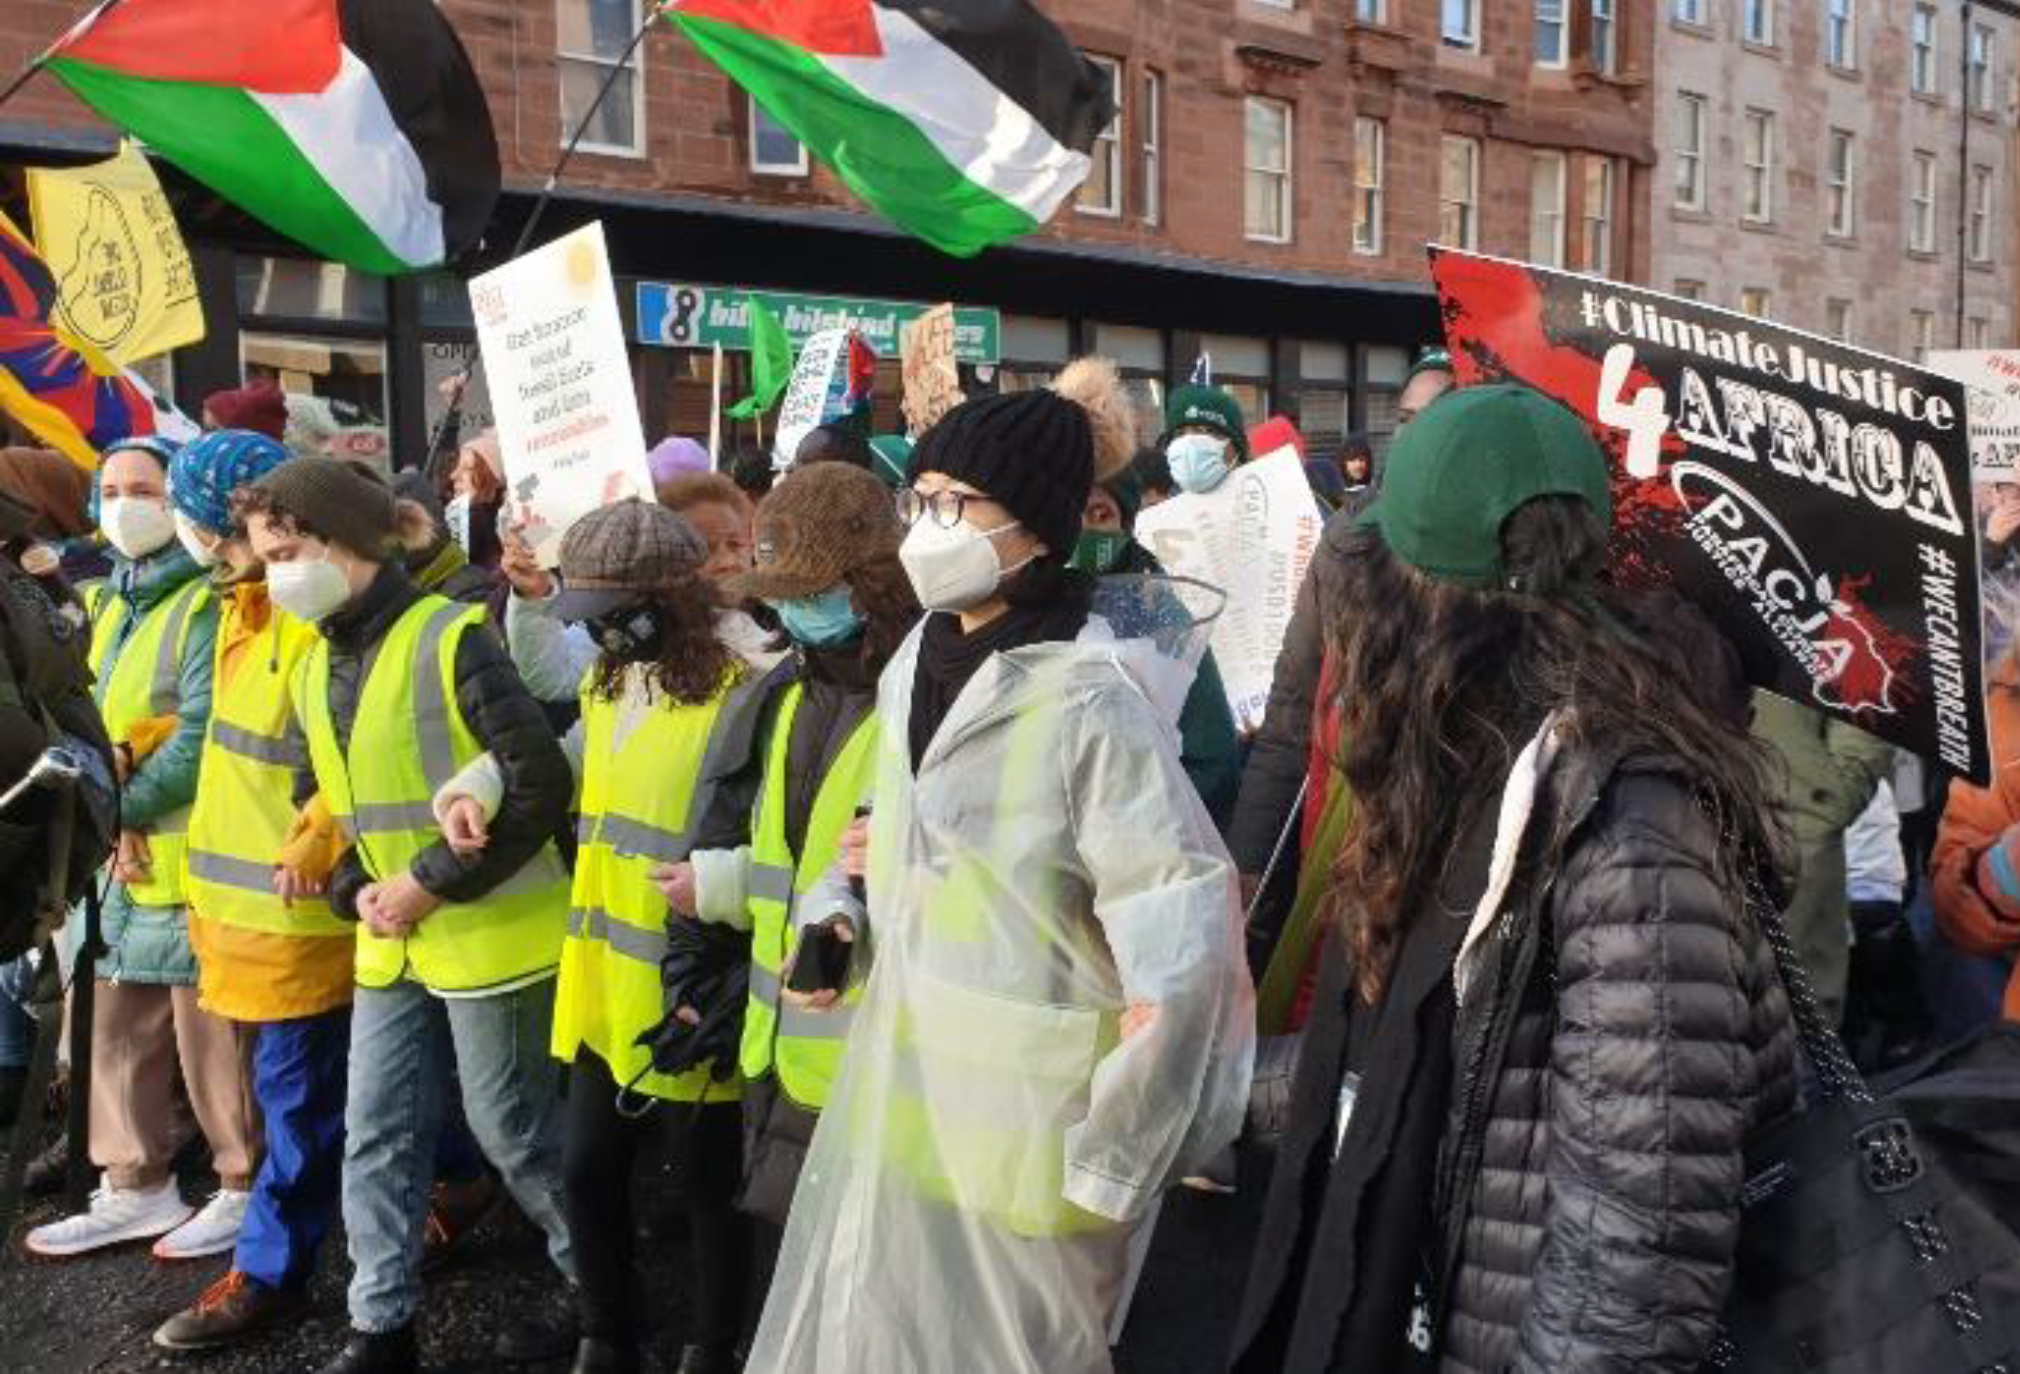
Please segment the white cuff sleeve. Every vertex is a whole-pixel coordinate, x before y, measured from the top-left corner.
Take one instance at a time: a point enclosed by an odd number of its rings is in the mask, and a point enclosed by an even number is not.
[[[753,923],[748,909],[750,858],[749,846],[744,846],[731,850],[694,850],[688,857],[694,871],[697,916],[700,920],[740,931],[751,930]]]
[[[442,820],[449,805],[459,798],[467,797],[477,800],[483,809],[487,821],[495,818],[502,804],[504,781],[501,768],[489,752],[479,756],[442,786],[433,799],[432,808],[438,822]]]

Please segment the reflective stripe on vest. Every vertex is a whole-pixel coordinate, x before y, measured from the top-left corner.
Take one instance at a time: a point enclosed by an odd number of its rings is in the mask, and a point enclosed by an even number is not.
[[[761,681],[740,676],[702,704],[679,704],[657,693],[648,702],[628,697],[613,702],[586,688],[582,696],[583,757],[578,854],[554,1013],[552,1051],[566,1063],[584,1047],[604,1060],[615,1080],[649,1096],[675,1101],[732,1100],[739,1087],[712,1082],[706,1068],[675,1077],[649,1072],[649,1054],[636,1040],[663,1019],[661,963],[668,951],[668,905],[649,875],[657,864],[684,862],[726,767],[724,752],[732,743],[721,724],[735,720]]]
[[[783,1090],[798,1105],[817,1111],[824,1107],[838,1069],[853,1007],[861,998],[861,984],[847,991],[840,1007],[826,1012],[809,1012],[783,1006],[780,983],[798,937],[794,914],[799,899],[828,872],[839,856],[842,836],[872,788],[878,731],[874,709],[858,723],[820,781],[798,860],[787,845],[785,826],[787,777],[792,729],[804,688],[796,683],[786,693],[772,726],[753,834],[748,904],[753,926],[751,989],[741,1049],[742,1070],[749,1079],[775,1072]]]
[[[149,609],[120,646],[109,673],[104,666],[126,625],[130,608],[126,601],[101,584],[86,595],[93,620],[89,664],[97,678],[94,691],[110,740],[123,743],[141,721],[179,714],[181,674],[193,619],[211,600],[211,590],[205,578],[195,577]],[[185,901],[185,840],[191,809],[183,806],[141,829],[148,841],[150,868],[147,879],[126,884],[130,899],[141,906],[179,906]]]
[[[329,700],[330,649],[320,637],[304,658],[294,691],[319,788],[330,813],[354,840],[360,860],[375,880],[408,870],[417,856],[441,837],[430,803],[438,788],[482,752],[455,699],[455,661],[461,637],[482,625],[484,610],[425,595],[404,613],[367,656],[359,683],[356,713],[347,747],[339,746]],[[551,843],[504,883],[476,902],[443,904],[404,939],[385,939],[358,927],[357,976],[365,987],[385,987],[409,972],[429,988],[452,992],[475,991],[545,972],[557,965],[568,903],[568,877]]]
[[[298,666],[317,641],[314,628],[271,610],[264,625],[236,650],[237,670],[213,676],[212,718],[206,736],[199,793],[191,815],[188,866],[190,907],[197,915],[226,926],[280,936],[323,939],[352,937],[354,926],[333,914],[325,897],[303,897],[284,904],[272,887],[274,870],[298,813],[294,800],[298,775],[309,764],[307,743],[294,717],[290,687]],[[227,602],[221,613],[219,653],[232,634],[239,603]]]

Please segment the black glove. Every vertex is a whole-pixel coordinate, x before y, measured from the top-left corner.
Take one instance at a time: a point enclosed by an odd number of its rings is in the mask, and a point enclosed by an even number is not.
[[[748,996],[750,934],[688,918],[671,916],[667,922],[668,952],[661,962],[664,1014],[660,1023],[638,1037],[635,1043],[650,1050],[656,1072],[677,1076],[707,1064],[716,1081],[725,1081],[734,1073],[740,1047],[744,1009]],[[699,1018],[692,1025],[678,1016],[684,1009]]]

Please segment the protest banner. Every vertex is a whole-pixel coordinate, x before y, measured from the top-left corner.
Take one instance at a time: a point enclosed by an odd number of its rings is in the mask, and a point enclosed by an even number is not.
[[[2020,473],[2020,351],[2013,350],[1931,351],[1928,366],[1966,385],[1971,440],[1974,502],[1977,514],[1984,613],[1984,661],[1989,671],[2020,640]]]
[[[192,263],[165,194],[149,162],[134,144],[126,141],[115,158],[70,169],[32,168],[26,176],[38,250],[58,281],[57,321],[70,333],[93,344],[115,363],[126,365],[202,340],[206,330]]]
[[[915,438],[962,401],[955,345],[955,321],[953,305],[943,303],[906,325],[903,333],[902,406],[909,435]]]
[[[1624,585],[1668,585],[1702,606],[1735,645],[1752,684],[1824,711],[1982,783],[1991,776],[1982,682],[1980,598],[1964,387],[1923,368],[1708,305],[1592,278],[1456,251],[1432,249],[1432,268],[1459,383],[1518,379],[1564,402],[1587,421],[1613,461],[1613,573]]]
[[[866,436],[877,354],[859,334],[839,329],[813,335],[800,352],[779,411],[773,449],[773,470],[782,473],[794,466],[799,445],[811,431],[823,425],[843,421],[859,422]]]
[[[469,287],[479,344],[490,386],[507,485],[505,521],[517,524],[542,566],[554,567],[563,535],[584,513],[633,495],[650,499],[652,491],[636,398],[601,224],[591,224],[472,280]]]
[[[1140,512],[1135,528],[1136,537],[1171,575],[1211,584],[1225,594],[1224,607],[1212,626],[1210,642],[1238,728],[1246,733],[1259,727],[1265,714],[1277,657],[1289,625],[1297,593],[1318,542],[1324,521],[1294,448],[1285,447],[1236,469],[1212,492],[1182,494]]]

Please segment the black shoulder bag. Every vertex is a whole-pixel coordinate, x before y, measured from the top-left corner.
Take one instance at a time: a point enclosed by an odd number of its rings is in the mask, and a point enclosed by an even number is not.
[[[2020,1060],[2013,1052],[2013,1027],[1997,1028],[1892,1077],[1883,1092],[1867,1084],[1819,1008],[1807,974],[1766,894],[1750,881],[1748,908],[1771,944],[1817,1084],[1812,1101],[1750,1142],[1736,1273],[1722,1338],[1710,1367],[1750,1374],[2020,1374],[2020,1215],[2013,1206],[2020,1167]],[[2003,1091],[1976,1081],[1988,1075],[2004,1079]],[[1973,1061],[1970,1073],[1958,1073],[1959,1056]]]

